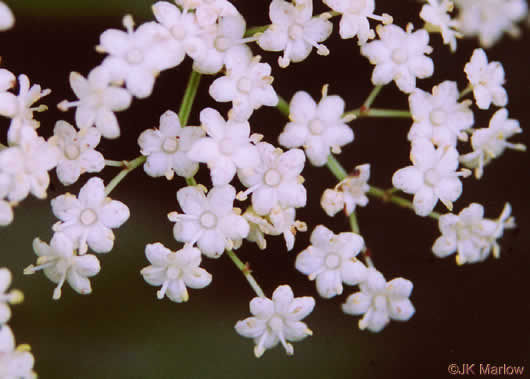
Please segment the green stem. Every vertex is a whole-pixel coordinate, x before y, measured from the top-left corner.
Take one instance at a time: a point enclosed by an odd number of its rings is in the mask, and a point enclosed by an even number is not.
[[[329,169],[338,180],[339,181],[341,181],[347,177],[348,175],[346,171],[331,153],[328,157],[327,166]]]
[[[278,96],[279,100],[277,105],[276,106],[279,111],[288,118],[290,113],[289,109],[289,105],[283,97]]]
[[[194,71],[191,72],[184,95],[180,106],[179,113],[179,117],[182,128],[187,125],[192,106],[197,92],[198,88],[200,82],[201,74]]]
[[[232,261],[245,277],[256,294],[260,297],[266,297],[263,291],[259,285],[250,272],[249,267],[240,260],[233,250],[226,250],[227,255],[229,256]]]
[[[410,112],[405,110],[385,109],[372,108],[370,109],[358,108],[353,110],[345,112],[343,117],[354,116],[357,118],[367,117],[380,118],[388,117],[391,118],[410,118],[412,117]]]
[[[146,158],[145,156],[140,156],[129,162],[126,161],[122,162],[125,167],[109,182],[105,188],[105,196],[108,196],[117,185],[132,171],[141,165],[145,162]]]
[[[109,160],[105,160],[105,164],[106,166],[115,167],[124,167],[124,162],[122,161]]]
[[[473,91],[473,88],[471,84],[469,84],[459,95],[459,99],[463,98],[465,96],[469,93]]]
[[[377,85],[379,86],[375,86],[363,104],[362,108],[369,109],[382,89],[384,87],[381,85]]]
[[[261,26],[256,26],[248,28],[245,32],[244,37],[246,38],[254,36],[255,34],[262,33],[267,30],[267,28],[271,25],[265,25]]]
[[[191,177],[185,178],[186,182],[188,185],[189,186],[196,186],[197,184],[197,183],[194,177],[193,176]]]
[[[412,202],[408,200],[398,196],[392,195],[392,191],[386,191],[382,189],[373,186],[372,185],[367,193],[370,195],[381,199],[385,202],[390,202],[395,204],[401,207],[409,209],[414,210],[414,207]],[[428,217],[438,220],[441,214],[435,212],[431,212]]]

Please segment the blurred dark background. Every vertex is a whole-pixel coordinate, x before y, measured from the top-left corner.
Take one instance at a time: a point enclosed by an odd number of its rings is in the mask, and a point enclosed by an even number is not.
[[[448,364],[480,363],[524,365],[526,376],[530,370],[528,273],[530,265],[529,155],[510,151],[487,167],[483,180],[465,179],[463,196],[454,204],[457,213],[471,202],[484,204],[487,218],[497,218],[506,200],[510,202],[519,227],[504,234],[501,259],[457,267],[452,257],[440,261],[429,250],[439,234],[437,222],[415,216],[411,211],[380,203],[376,198],[358,212],[361,230],[373,254],[374,263],[387,279],[402,276],[415,283],[411,298],[417,313],[406,323],[392,322],[379,335],[357,329],[358,317],[343,315],[339,306],[355,288],[345,288],[345,295],[329,300],[318,299],[315,311],[305,320],[315,335],[295,345],[295,355],[289,358],[280,346],[256,360],[252,354],[253,342],[238,335],[233,328],[236,321],[249,316],[248,301],[255,295],[226,255],[217,260],[204,259],[203,266],[214,275],[212,284],[203,290],[190,290],[190,301],[184,305],[156,299],[156,288],[147,285],[138,272],[148,264],[143,251],[146,244],[157,241],[177,250],[167,213],[178,208],[174,192],[186,183],[180,178],[169,181],[147,177],[141,168],[130,174],[111,195],[129,205],[132,218],[116,232],[115,248],[109,255],[100,255],[102,272],[92,279],[93,292],[89,297],[76,294],[66,285],[58,303],[51,298],[54,285],[41,274],[23,277],[22,269],[36,260],[31,245],[36,236],[48,242],[55,219],[48,202],[29,199],[16,209],[14,224],[0,231],[3,254],[2,264],[14,271],[14,287],[24,291],[26,302],[13,308],[12,326],[18,343],[30,343],[36,359],[35,369],[41,378],[373,378],[446,377]],[[72,123],[74,112],[60,113],[55,106],[62,99],[75,99],[67,81],[70,70],[86,74],[104,58],[93,50],[105,28],[121,28],[122,15],[132,12],[138,24],[151,19],[151,0],[34,1],[10,2],[17,19],[15,29],[0,34],[2,66],[54,91],[42,101],[50,110],[37,116],[42,122],[40,134],[50,136],[56,119],[64,119]],[[288,100],[298,90],[306,90],[318,99],[322,84],[330,83],[330,93],[344,96],[348,109],[359,107],[369,92],[372,67],[359,53],[356,42],[339,40],[337,19],[333,36],[325,44],[331,49],[330,57],[319,57],[313,52],[310,59],[281,71],[276,64],[277,55],[252,49],[272,65],[276,91]],[[391,186],[392,172],[409,164],[406,136],[411,121],[364,119],[354,122],[355,140],[338,158],[348,169],[362,163],[372,163],[371,184],[385,188]],[[134,102],[130,110],[118,114],[123,138],[103,141],[99,147],[107,159],[132,159],[140,153],[136,141],[141,131],[158,125],[160,115],[168,108],[177,111],[191,67],[188,58],[179,68],[160,74],[152,98]],[[249,261],[256,277],[268,295],[280,284],[290,283],[296,296],[317,296],[314,284],[293,268],[296,254],[308,244],[309,233],[298,234],[294,250],[287,254],[281,237],[269,238],[267,251],[260,251],[252,244],[246,244],[238,253],[244,261]],[[486,53],[491,60],[501,60],[506,72],[510,117],[519,119],[524,130],[529,123],[528,30],[519,41],[507,38]],[[347,220],[339,215],[331,220],[318,206],[321,192],[336,183],[327,169],[307,166],[304,172],[308,187],[308,207],[298,212],[298,218],[307,221],[310,231],[321,222],[338,233],[350,229]],[[435,77],[417,83],[425,91],[443,80],[457,80],[462,90],[466,84],[463,68],[477,44],[474,40],[460,41],[454,56],[435,34],[431,39],[434,47]],[[274,144],[286,121],[275,109],[261,108],[250,121],[254,131],[265,134],[265,140]],[[377,11],[391,13],[400,27],[412,20],[418,27],[420,5],[414,1],[377,1]],[[268,24],[268,1],[235,0],[250,25]],[[210,105],[226,111],[228,106],[215,104],[206,91],[213,78],[207,77],[202,80],[190,121],[197,125],[199,110]],[[405,109],[408,100],[391,85],[384,89],[374,106]],[[87,177],[65,190],[53,175],[50,199],[66,191],[76,193]],[[484,128],[493,112],[476,113],[477,125]],[[530,145],[528,131],[512,140]],[[107,182],[118,170],[110,167],[102,175]],[[198,180],[208,184],[206,168],[201,168]],[[316,12],[326,9],[317,1]]]

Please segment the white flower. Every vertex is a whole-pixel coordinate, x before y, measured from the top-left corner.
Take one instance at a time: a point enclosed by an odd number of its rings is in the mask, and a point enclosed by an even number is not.
[[[55,232],[63,232],[71,238],[80,254],[84,254],[88,251],[88,247],[97,253],[106,253],[112,250],[115,238],[112,229],[120,227],[130,216],[128,207],[120,201],[113,200],[105,196],[105,189],[103,181],[99,178],[93,177],[82,187],[77,198],[69,193],[57,197],[51,201],[52,209],[55,216],[61,220],[52,227]]]
[[[238,196],[238,200],[245,200],[248,194],[252,192],[252,205],[257,214],[262,215],[268,214],[272,208],[279,206],[284,208],[293,207],[302,207],[306,205],[307,197],[306,190],[302,183],[300,175],[304,167],[305,160],[305,156],[301,150],[297,149],[293,149],[286,152],[276,148],[272,145],[261,141],[257,146],[261,159],[261,164],[257,167],[246,169],[240,169],[238,172],[239,180],[249,189]]]
[[[191,177],[198,171],[198,163],[189,159],[187,153],[195,141],[204,136],[204,132],[201,128],[192,126],[182,127],[177,114],[172,111],[168,110],[160,118],[160,125],[159,129],[148,129],[141,134],[138,139],[138,143],[141,149],[141,153],[148,157],[144,166],[145,172],[149,175],[155,177],[165,176],[169,180],[173,179],[174,173],[180,176],[185,177]]]
[[[359,284],[360,291],[349,296],[346,301],[342,306],[343,311],[348,314],[355,315],[365,314],[359,322],[359,328],[362,330],[367,329],[373,332],[379,332],[386,326],[391,319],[401,321],[406,321],[410,319],[415,311],[414,307],[409,299],[413,286],[410,281],[403,278],[396,278],[387,282],[381,273],[373,268],[369,268],[365,281]]]
[[[353,173],[337,184],[334,189],[326,189],[323,194],[321,200],[321,206],[329,216],[333,216],[343,209],[347,215],[351,215],[355,211],[355,207],[358,205],[363,207],[367,205],[369,200],[366,194],[370,187],[367,183],[370,176],[370,164],[363,164],[355,167]]]
[[[313,231],[311,235],[311,245],[297,255],[295,265],[296,269],[308,276],[310,280],[316,280],[316,285],[318,293],[325,298],[330,298],[336,295],[341,295],[343,291],[343,282],[348,285],[356,285],[365,279],[367,270],[363,263],[359,261],[355,258],[364,246],[364,241],[362,237],[354,233],[346,232],[336,235],[330,230],[322,225],[318,225]]]
[[[11,315],[11,311],[8,304],[18,304],[22,302],[24,297],[21,291],[16,289],[7,292],[9,285],[11,284],[12,278],[11,272],[6,268],[0,268],[0,324],[1,324],[0,328],[3,328],[5,323],[10,319]]]
[[[419,16],[426,22],[426,28],[433,31],[440,32],[442,36],[444,44],[449,45],[452,52],[456,51],[457,38],[461,38],[462,34],[457,29],[459,28],[459,24],[457,20],[451,18],[448,12],[452,12],[454,8],[454,2],[447,0],[427,0],[428,4],[423,5]]]
[[[504,108],[497,111],[491,118],[488,128],[482,128],[474,130],[471,140],[471,144],[474,150],[473,152],[460,156],[460,162],[467,167],[475,169],[475,175],[478,180],[483,176],[483,168],[493,159],[502,155],[506,148],[521,151],[526,151],[526,146],[523,144],[516,144],[508,142],[506,140],[514,135],[523,132],[517,120],[508,118],[508,111]]]
[[[472,88],[477,106],[481,109],[488,109],[492,103],[503,108],[508,102],[508,97],[506,91],[503,87],[505,80],[504,68],[500,62],[492,62],[488,63],[488,59],[483,49],[475,49],[469,62],[465,65],[464,70]]]
[[[320,166],[326,164],[330,151],[336,154],[341,152],[340,147],[352,142],[354,138],[353,130],[345,123],[349,120],[343,117],[345,104],[343,99],[337,95],[327,96],[327,85],[322,88],[322,97],[318,105],[307,92],[299,91],[293,97],[289,105],[290,117],[291,122],[285,125],[284,131],[279,136],[279,143],[284,146],[290,148],[303,146],[308,158],[313,165]]]
[[[111,73],[113,77],[119,77],[123,78],[129,91],[138,98],[144,98],[151,95],[155,79],[160,71],[177,66],[184,59],[184,54],[178,52],[171,42],[172,38],[167,30],[155,22],[148,22],[141,25],[135,30],[133,30],[134,23],[130,15],[126,15],[123,20],[123,24],[127,32],[115,29],[106,30],[100,37],[100,44],[96,50],[109,54],[102,63]]]
[[[0,226],[2,226],[9,225],[13,220],[14,215],[13,212],[11,204],[4,200],[0,200]],[[1,175],[4,177],[7,175]],[[5,188],[6,191],[8,189],[6,188]],[[4,189],[0,190],[4,191]],[[2,197],[1,195],[0,198]]]
[[[467,135],[464,131],[473,125],[474,121],[474,117],[473,112],[468,108],[471,104],[471,100],[466,100],[460,103],[458,101],[459,95],[457,83],[452,81],[445,81],[440,84],[432,88],[432,95],[420,89],[416,89],[409,97],[409,104],[412,116],[414,122],[408,134],[408,140],[413,141],[417,138],[428,138],[435,146],[443,146],[450,145],[456,147],[457,139],[467,140]]]
[[[348,39],[357,36],[359,45],[363,45],[370,39],[375,38],[375,33],[370,27],[368,20],[370,18],[388,24],[393,22],[392,17],[386,13],[381,16],[374,15],[375,5],[375,0],[323,0],[324,3],[329,6],[332,10],[341,14],[340,27],[340,36],[344,39]]]
[[[73,289],[80,294],[90,294],[92,290],[89,278],[100,272],[100,265],[98,259],[93,255],[89,254],[78,256],[75,253],[75,246],[71,239],[64,233],[55,233],[52,238],[49,245],[37,238],[33,240],[33,249],[38,257],[37,262],[37,266],[31,265],[24,270],[24,274],[32,274],[39,270],[43,269],[45,276],[57,285],[53,293],[53,299],[57,300],[61,297],[62,289],[65,279]]]
[[[15,347],[15,339],[13,333],[8,325],[3,325],[0,329],[0,377],[6,379],[36,379],[37,376],[33,370],[34,362],[34,358],[30,351],[30,345],[25,344]]]
[[[13,73],[12,74],[9,70],[2,68],[0,68],[0,92],[3,92],[8,90],[12,88],[16,85],[16,78]]]
[[[376,65],[371,77],[373,85],[384,85],[394,80],[399,89],[405,93],[411,93],[416,87],[416,78],[426,78],[432,76],[434,69],[433,60],[425,55],[432,53],[432,48],[428,45],[429,41],[429,36],[427,30],[421,29],[412,34],[412,24],[408,24],[406,32],[398,26],[392,24],[387,26],[378,25],[376,29],[380,40],[373,41],[366,44],[361,47],[361,54],[365,56],[369,59],[370,63]]]
[[[218,111],[211,108],[206,108],[201,111],[200,118],[202,126],[206,131],[209,136],[201,138],[195,142],[188,153],[188,157],[197,162],[207,163],[210,170],[212,182],[214,186],[219,186],[230,183],[236,173],[236,168],[240,168],[245,169],[255,167],[259,164],[259,154],[256,147],[251,143],[250,132],[250,126],[248,122],[238,122],[231,120],[225,121]]]
[[[233,241],[245,238],[249,232],[249,226],[246,220],[233,209],[233,203],[236,194],[234,188],[228,184],[224,186],[212,188],[207,196],[197,187],[188,186],[177,191],[177,199],[184,214],[172,212],[168,215],[169,220],[176,223],[173,229],[174,236],[177,241],[184,242],[192,245],[196,243],[202,253],[211,258],[219,258],[225,249],[233,248]]]
[[[315,300],[311,297],[301,297],[295,298],[289,285],[281,285],[275,290],[272,296],[272,300],[264,297],[256,297],[251,300],[250,305],[250,311],[253,316],[237,322],[235,326],[236,331],[241,335],[248,338],[253,338],[256,345],[254,349],[254,353],[257,358],[261,357],[266,350],[274,347],[280,342],[285,349],[288,355],[292,355],[294,352],[293,346],[286,341],[299,341],[312,334],[312,332],[304,322],[300,321],[313,311]]]
[[[219,17],[239,15],[239,13],[233,4],[226,0],[175,0],[176,4],[180,5],[185,11],[194,10],[198,21],[201,26],[207,26],[215,23]]]
[[[186,287],[197,289],[204,288],[210,284],[212,277],[207,271],[199,267],[201,260],[201,254],[199,249],[187,246],[175,252],[168,249],[160,243],[155,243],[146,245],[145,253],[151,265],[142,269],[141,272],[146,282],[154,286],[163,286],[157,293],[158,300],[166,296],[171,300],[175,302],[184,302],[188,301],[189,297]]]
[[[19,85],[19,94],[17,96],[9,92],[0,92],[0,115],[7,117],[12,119],[8,132],[8,144],[13,145],[20,144],[20,138],[21,130],[28,127],[35,129],[39,128],[39,122],[33,119],[33,112],[40,112],[48,109],[44,104],[36,107],[31,107],[34,103],[51,93],[51,89],[41,89],[40,85],[35,84],[30,87],[29,78],[23,74],[18,77]],[[8,75],[2,81],[4,85],[12,82],[11,77]]]
[[[227,53],[225,62],[226,68],[226,75],[219,78],[214,81],[209,88],[210,95],[218,102],[232,102],[232,108],[230,115],[231,119],[243,121],[248,120],[254,110],[259,109],[262,105],[273,106],[277,105],[278,101],[278,97],[271,84],[274,78],[271,75],[271,67],[265,63],[260,63],[260,56],[252,57],[251,51],[246,47],[241,48],[233,48]]]
[[[520,31],[516,23],[524,19],[527,14],[528,6],[526,0],[454,0],[459,10],[458,20],[460,29],[465,36],[478,36],[483,47],[489,48],[499,40],[505,32],[513,36],[518,36]]]
[[[498,220],[484,219],[484,209],[482,205],[476,203],[472,203],[457,215],[451,214],[446,214],[439,217],[439,227],[442,234],[435,242],[432,248],[433,253],[438,257],[443,258],[457,252],[456,259],[457,264],[474,263],[485,260],[493,249],[494,258],[499,258],[500,254],[500,247],[496,240],[502,237],[505,228],[508,229],[515,227],[514,217],[510,217],[511,207],[507,202]]]
[[[64,121],[57,121],[54,128],[54,136],[47,141],[58,148],[60,152],[60,157],[56,169],[58,179],[65,185],[70,185],[74,183],[79,179],[80,175],[86,172],[100,172],[105,166],[104,158],[101,153],[94,150],[100,141],[101,134],[96,128],[90,127],[77,132],[72,125]]]
[[[120,130],[118,122],[114,112],[126,110],[130,105],[132,100],[132,96],[126,89],[112,85],[113,79],[110,70],[105,66],[99,66],[90,71],[86,80],[81,74],[74,72],[70,72],[70,86],[79,100],[74,102],[62,101],[58,106],[60,110],[65,111],[71,107],[76,107],[75,117],[77,127],[81,129],[88,128],[95,125],[104,137],[112,139],[120,137]]]
[[[413,165],[400,169],[394,173],[392,180],[393,186],[407,193],[414,194],[413,203],[416,214],[422,216],[427,216],[434,208],[439,198],[449,210],[452,210],[452,202],[459,198],[462,192],[462,184],[458,176],[466,176],[470,173],[467,171],[457,172],[458,164],[458,153],[454,147],[450,146],[441,147],[437,149],[428,141],[424,139],[417,139],[412,146],[410,157]]]
[[[319,17],[312,17],[313,9],[313,0],[295,0],[291,3],[281,0],[273,0],[270,5],[269,14],[272,23],[263,34],[260,35],[257,42],[262,49],[269,51],[284,51],[284,55],[278,59],[279,66],[283,68],[288,66],[290,62],[299,62],[305,60],[309,55],[314,46],[319,55],[328,55],[329,51],[325,46],[318,43],[327,39],[332,31],[332,24],[328,19],[330,14],[324,14]]]
[[[14,16],[12,12],[6,4],[2,1],[0,1],[0,31],[4,31],[9,29],[13,27],[15,20]]]
[[[59,152],[56,147],[46,142],[42,137],[38,137],[32,128],[24,128],[20,130],[20,144],[0,151],[0,171],[9,176],[9,181],[2,180],[4,187],[0,191],[7,194],[7,198],[12,202],[18,202],[27,197],[30,192],[36,197],[42,199],[46,198],[46,191],[50,181],[48,171],[52,170],[58,162]]]

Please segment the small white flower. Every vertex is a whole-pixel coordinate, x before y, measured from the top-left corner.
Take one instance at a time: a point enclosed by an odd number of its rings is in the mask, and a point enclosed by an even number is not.
[[[488,128],[482,128],[474,130],[471,140],[471,144],[474,150],[473,152],[460,156],[460,162],[467,167],[475,169],[475,178],[480,179],[483,174],[483,168],[493,159],[502,155],[506,148],[519,151],[526,151],[526,145],[507,142],[507,139],[522,131],[517,120],[508,118],[508,111],[504,108],[497,111],[491,118]]]
[[[375,0],[324,0],[323,2],[327,5],[334,11],[342,15],[340,22],[340,36],[344,39],[348,39],[357,36],[359,45],[363,45],[370,39],[375,38],[375,33],[370,27],[368,19],[373,19],[388,24],[393,22],[392,16],[385,14],[379,16],[374,14],[375,6]]]
[[[127,32],[115,29],[106,30],[100,37],[100,44],[96,50],[109,54],[102,63],[110,71],[113,77],[123,78],[129,91],[138,98],[144,98],[151,95],[156,77],[160,71],[177,66],[183,60],[184,55],[178,53],[171,42],[172,38],[167,30],[155,22],[146,22],[133,31],[134,22],[130,15],[126,15],[123,20],[123,24]]]
[[[297,149],[293,149],[286,152],[276,148],[272,145],[261,141],[257,146],[261,159],[261,165],[248,169],[240,169],[238,172],[239,180],[249,189],[238,196],[238,200],[245,200],[247,195],[252,193],[252,205],[257,214],[264,215],[270,213],[271,209],[278,206],[283,208],[294,207],[302,207],[306,205],[307,197],[306,190],[302,183],[300,175],[304,167],[305,161],[305,156],[301,150]]]
[[[233,203],[236,195],[235,190],[232,186],[226,185],[221,187],[215,187],[210,190],[207,197],[198,187],[189,186],[180,189],[177,193],[177,200],[184,213],[171,212],[168,216],[169,220],[176,223],[173,229],[174,237],[177,241],[187,243],[191,245],[197,244],[202,253],[211,258],[219,258],[225,249],[232,249],[234,241],[247,237],[249,230],[249,226],[246,220],[234,210]]]
[[[51,89],[41,89],[40,85],[35,84],[30,87],[29,78],[23,74],[18,77],[19,85],[19,92],[18,96],[8,92],[0,92],[0,115],[7,117],[12,119],[8,132],[8,144],[13,145],[20,144],[21,136],[20,138],[21,130],[28,127],[35,129],[39,127],[40,123],[33,119],[33,112],[40,112],[48,109],[44,104],[36,107],[31,107],[34,103],[51,93]],[[1,81],[6,84],[11,82],[11,77],[9,75]],[[8,79],[7,83],[5,79]]]
[[[321,200],[321,206],[329,216],[333,216],[343,209],[347,215],[351,215],[354,212],[357,205],[363,207],[367,205],[369,200],[366,194],[370,187],[367,183],[370,176],[370,164],[363,164],[355,167],[353,173],[337,184],[334,189],[326,189],[323,194]]]
[[[393,186],[407,193],[414,194],[413,203],[416,214],[422,216],[427,216],[434,208],[439,199],[450,210],[452,210],[452,202],[459,198],[462,192],[462,184],[458,176],[466,176],[470,174],[469,170],[464,170],[460,172],[456,171],[458,167],[458,153],[454,147],[450,146],[441,147],[437,149],[428,141],[424,139],[416,139],[412,146],[410,157],[413,165],[400,169],[394,173],[392,180]]]
[[[233,4],[226,0],[175,0],[175,3],[181,6],[185,11],[194,10],[197,17],[198,23],[202,26],[206,26],[214,24],[219,17],[239,15],[239,13]]]
[[[459,10],[458,20],[459,22],[459,28],[465,36],[473,37],[478,35],[481,46],[488,48],[495,44],[505,33],[515,36],[519,35],[520,31],[516,23],[524,19],[527,14],[528,6],[526,0],[454,0]]]
[[[332,31],[332,24],[328,19],[330,14],[324,14],[319,17],[312,17],[313,11],[313,0],[293,0],[293,4],[283,0],[273,0],[270,5],[269,14],[272,23],[263,34],[260,35],[257,42],[262,49],[269,51],[284,51],[284,55],[278,59],[279,66],[283,68],[287,67],[290,62],[299,62],[305,60],[309,55],[314,46],[319,55],[328,55],[329,51],[325,46],[319,43],[328,38]]]
[[[20,345],[16,347],[14,335],[8,325],[3,325],[0,329],[0,377],[7,379],[36,379],[37,376],[33,370],[34,362],[34,358],[30,351],[30,346],[26,344]]]
[[[359,322],[359,328],[362,330],[367,329],[373,332],[379,332],[389,323],[390,319],[401,321],[406,321],[410,319],[415,311],[414,307],[409,299],[414,285],[409,281],[403,278],[396,278],[387,282],[381,273],[373,268],[369,268],[365,281],[359,284],[360,291],[349,296],[346,301],[342,306],[343,311],[348,314],[355,315],[365,314]]]
[[[481,109],[488,109],[492,103],[503,108],[508,102],[508,97],[506,91],[503,87],[505,80],[505,75],[503,67],[500,62],[492,62],[488,63],[488,59],[483,49],[475,49],[469,62],[465,65],[464,70],[473,89],[473,92],[477,106]]]
[[[4,31],[9,29],[13,27],[15,20],[14,16],[12,12],[6,4],[2,1],[0,1],[0,31]]]
[[[6,268],[0,268],[0,324],[1,324],[0,328],[3,328],[5,323],[9,320],[11,316],[11,312],[10,308],[7,304],[18,304],[22,302],[24,297],[21,291],[16,289],[7,292],[8,288],[11,284],[12,278],[11,272]]]
[[[474,121],[474,117],[473,112],[468,108],[471,104],[471,100],[466,100],[460,103],[458,102],[459,94],[456,82],[450,81],[445,81],[440,84],[432,88],[432,95],[420,89],[416,89],[409,97],[409,104],[412,116],[414,122],[408,134],[408,140],[413,141],[417,138],[427,138],[436,146],[443,146],[450,145],[456,147],[457,142],[457,138],[461,140],[467,140],[467,135],[464,131],[473,125]]]
[[[13,220],[14,216],[12,207],[10,203],[4,200],[0,200],[0,226],[5,226],[10,224]],[[6,175],[1,175],[4,176]],[[2,197],[1,195],[0,198]]]
[[[17,84],[15,75],[8,70],[3,68],[0,68],[0,92],[3,92],[8,90],[12,88]]]
[[[62,101],[58,106],[60,110],[65,111],[71,107],[76,107],[75,117],[77,127],[81,129],[85,129],[95,125],[105,138],[113,139],[120,137],[120,130],[118,122],[114,112],[126,110],[130,105],[132,100],[132,96],[126,89],[112,85],[113,81],[112,75],[109,69],[105,66],[99,66],[90,71],[86,79],[80,74],[76,72],[70,72],[70,86],[79,100],[74,102]]]
[[[149,175],[155,177],[165,176],[169,180],[173,179],[174,173],[185,178],[195,175],[198,169],[198,163],[189,159],[187,154],[194,142],[204,136],[204,132],[201,128],[189,126],[183,127],[181,125],[178,116],[175,112],[168,110],[160,117],[160,125],[159,129],[148,129],[141,134],[138,139],[138,143],[141,149],[141,153],[148,157],[144,166],[145,172]]]
[[[457,264],[474,263],[482,261],[488,257],[492,250],[494,258],[499,258],[500,254],[500,247],[497,240],[503,236],[504,229],[515,228],[515,222],[514,218],[510,216],[511,210],[511,206],[507,203],[498,219],[494,220],[484,218],[484,209],[482,205],[473,203],[456,215],[452,214],[446,214],[439,217],[439,227],[442,234],[435,242],[432,248],[433,253],[438,257],[443,258],[457,252],[456,259]]]
[[[20,142],[18,146],[10,147],[0,151],[0,170],[9,177],[9,180],[2,180],[2,188],[0,192],[6,193],[9,201],[14,202],[19,202],[28,196],[29,192],[41,200],[47,197],[46,191],[50,181],[48,171],[52,170],[57,164],[60,153],[56,147],[48,143],[41,137],[37,137],[36,132],[31,128],[24,128],[20,130]]]
[[[432,59],[424,55],[432,53],[432,48],[428,45],[429,41],[429,35],[427,31],[422,29],[412,33],[412,24],[408,24],[406,32],[398,26],[392,24],[390,25],[378,25],[376,29],[380,40],[373,41],[366,44],[361,47],[361,54],[365,56],[369,59],[370,63],[376,65],[372,74],[371,80],[374,85],[384,85],[394,80],[398,88],[405,93],[411,93],[416,87],[416,78],[423,79],[432,76],[434,69],[434,65]]]
[[[286,341],[299,341],[312,334],[312,332],[304,322],[300,321],[313,311],[315,300],[311,297],[301,297],[295,298],[289,285],[281,285],[275,290],[272,296],[272,300],[264,297],[256,297],[251,300],[250,305],[250,311],[253,316],[237,322],[234,329],[241,335],[248,338],[253,338],[255,342],[254,354],[258,358],[262,356],[266,349],[270,349],[276,346],[280,342],[289,356],[294,353],[293,346]]]
[[[199,267],[201,260],[201,253],[199,249],[187,246],[175,252],[168,249],[160,243],[155,243],[146,245],[145,253],[151,265],[142,269],[141,272],[146,282],[154,286],[163,286],[157,293],[157,298],[162,299],[165,295],[171,300],[178,303],[188,301],[189,297],[186,287],[197,289],[204,288],[210,284],[212,277],[207,271]]]
[[[57,285],[53,293],[53,299],[58,300],[61,296],[62,291],[61,289],[65,281],[79,294],[90,294],[92,290],[89,278],[100,272],[100,265],[98,259],[93,255],[89,254],[78,256],[75,253],[75,246],[71,239],[64,233],[55,233],[51,240],[49,245],[37,238],[33,240],[33,249],[38,257],[37,262],[37,266],[31,265],[24,270],[24,274],[32,274],[39,270],[43,269],[45,276]]]
[[[461,38],[462,34],[457,29],[459,28],[459,24],[457,20],[453,19],[449,13],[453,11],[454,7],[454,2],[447,0],[427,0],[428,3],[423,6],[420,13],[420,17],[426,22],[426,28],[433,31],[440,32],[442,36],[444,44],[449,45],[452,52],[456,51],[457,38]]]
[[[340,153],[340,147],[352,142],[354,138],[354,134],[351,128],[345,123],[347,119],[343,117],[345,105],[344,100],[340,97],[335,95],[327,96],[327,85],[322,88],[322,97],[318,105],[307,92],[299,91],[293,97],[289,106],[290,113],[289,117],[291,121],[285,126],[284,130],[279,136],[279,143],[286,147],[291,148],[304,146],[307,157],[314,166],[323,166],[327,161],[330,151],[336,154]]]
[[[55,232],[63,232],[71,238],[80,254],[84,254],[88,251],[88,247],[97,253],[106,253],[112,250],[115,237],[112,229],[120,227],[130,216],[128,207],[120,201],[113,200],[105,196],[105,189],[103,181],[99,178],[93,177],[82,187],[77,198],[69,193],[57,197],[51,201],[52,209],[55,216],[61,220],[52,227]]]
[[[354,233],[346,232],[336,235],[330,230],[322,225],[318,225],[313,231],[310,239],[311,245],[300,253],[298,254],[295,264],[296,269],[309,277],[309,280],[316,280],[316,285],[318,293],[325,298],[330,298],[336,295],[341,295],[343,291],[343,282],[348,285],[356,285],[365,279],[367,270],[363,263],[359,261],[355,258],[364,246],[364,241],[362,237]]]
[[[59,161],[56,168],[58,179],[65,185],[70,185],[74,183],[79,179],[80,175],[86,172],[100,172],[105,166],[104,158],[101,153],[94,150],[100,141],[101,133],[95,127],[90,127],[77,132],[72,125],[64,121],[57,121],[54,128],[54,136],[47,141],[58,148],[60,152]]]
[[[200,118],[202,126],[206,131],[209,136],[201,138],[195,142],[188,153],[188,157],[197,162],[207,163],[210,170],[212,182],[214,186],[221,186],[229,183],[233,178],[236,173],[236,168],[245,169],[256,167],[259,163],[259,154],[257,148],[251,143],[250,132],[250,126],[248,122],[238,122],[231,120],[225,121],[218,111],[211,108],[206,108],[201,111]]]
[[[232,102],[232,107],[230,115],[231,119],[243,121],[248,120],[254,110],[259,109],[262,105],[271,106],[277,105],[278,101],[278,97],[271,84],[273,80],[271,73],[271,67],[266,63],[260,63],[260,56],[252,57],[250,50],[246,47],[242,48],[232,48],[226,57],[226,75],[219,78],[214,81],[209,88],[210,95],[218,102]]]

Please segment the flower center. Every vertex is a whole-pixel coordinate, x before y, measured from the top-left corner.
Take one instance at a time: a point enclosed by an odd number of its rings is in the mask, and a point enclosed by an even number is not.
[[[127,52],[126,59],[129,64],[139,64],[143,62],[144,57],[142,51],[139,49],[136,48],[132,49]]]
[[[309,124],[309,128],[310,132],[314,135],[320,135],[323,131],[325,126],[323,122],[318,119],[313,119]]]
[[[407,52],[405,48],[398,48],[394,49],[391,55],[392,60],[397,64],[403,64],[407,62],[408,56]]]
[[[209,211],[205,211],[207,212],[202,213],[200,217],[200,223],[202,227],[206,229],[210,229],[214,228],[217,224],[217,216],[211,212]]]
[[[348,13],[352,13],[359,14],[366,6],[366,1],[364,0],[358,0],[354,1],[350,1],[350,5],[348,9]]]
[[[174,266],[170,266],[167,270],[167,275],[168,279],[173,280],[178,279],[180,275],[180,270],[179,268]]]
[[[221,141],[220,146],[220,152],[226,155],[230,155],[234,152],[235,148],[235,147],[231,139],[227,138],[225,138]]]
[[[303,28],[303,27],[297,24],[295,24],[288,27],[288,35],[291,40],[298,40],[302,38],[304,33]]]
[[[97,220],[97,215],[93,209],[87,208],[82,211],[80,215],[80,220],[83,225],[88,226],[93,225]]]
[[[436,126],[440,126],[444,124],[446,122],[447,118],[447,114],[445,111],[437,109],[438,110],[433,110],[430,114],[430,120],[432,124]]]
[[[424,179],[427,184],[431,186],[435,186],[439,181],[440,180],[440,176],[436,169],[430,169],[426,171],[424,175]]]
[[[170,154],[175,153],[178,149],[179,145],[177,139],[173,137],[174,138],[165,138],[162,144],[162,150],[166,153]]]
[[[283,328],[283,323],[282,319],[278,316],[275,315],[270,319],[268,323],[271,330],[277,332],[281,331]]]
[[[333,253],[331,254],[330,254],[326,257],[325,262],[326,266],[330,269],[336,269],[340,266],[341,260],[339,255]]]
[[[373,304],[375,309],[378,310],[384,310],[387,308],[386,301],[386,297],[383,295],[377,295],[373,300]]]
[[[250,92],[252,88],[252,84],[251,80],[247,77],[243,77],[238,80],[237,87],[239,91],[244,93],[248,93]]]
[[[216,39],[214,44],[216,49],[219,51],[224,52],[230,48],[231,46],[231,41],[229,38],[222,36]]]
[[[176,40],[180,41],[184,40],[186,36],[186,32],[185,28],[181,25],[179,24],[175,24],[170,30],[172,35]]]
[[[70,144],[66,146],[64,152],[66,158],[70,160],[74,160],[78,158],[80,154],[80,150],[78,146],[74,144]]]
[[[270,169],[265,173],[264,180],[265,184],[269,186],[274,187],[281,183],[281,174],[275,169]]]

